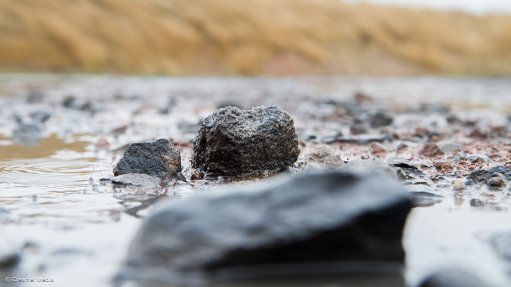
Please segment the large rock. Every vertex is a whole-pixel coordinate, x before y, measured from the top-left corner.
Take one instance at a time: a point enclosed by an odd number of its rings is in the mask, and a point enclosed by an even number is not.
[[[330,171],[294,177],[290,179],[250,186],[232,186],[220,191],[214,191],[176,200],[169,200],[159,205],[145,221],[132,242],[124,266],[118,278],[122,281],[142,281],[159,282],[165,286],[173,284],[208,284],[215,281],[268,276],[293,276],[302,274],[330,272],[336,274],[342,270],[362,270],[374,272],[383,268],[399,274],[405,254],[401,242],[404,223],[412,205],[409,193],[398,183],[380,173],[354,173],[343,171]]]
[[[181,171],[181,158],[179,150],[174,146],[173,142],[167,139],[160,139],[153,142],[143,142],[130,144],[126,149],[123,156],[114,169],[114,175],[118,176],[124,174],[130,174],[134,173],[145,174],[162,178],[170,177]]]
[[[293,164],[297,159],[299,154],[298,141],[292,118],[288,114],[277,107],[256,107],[249,110],[242,110],[236,107],[228,107],[220,109],[202,121],[199,133],[194,142],[192,166],[213,175],[234,176],[258,174],[267,171],[276,171],[284,169]]]

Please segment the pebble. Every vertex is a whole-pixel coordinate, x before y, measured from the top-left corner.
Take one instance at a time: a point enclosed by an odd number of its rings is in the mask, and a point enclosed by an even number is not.
[[[466,188],[465,185],[461,179],[455,179],[453,182],[453,189],[457,191],[460,191],[465,189]]]
[[[496,173],[492,175],[492,177],[488,180],[487,184],[490,188],[497,189],[503,188],[506,187],[506,183],[501,174]]]
[[[387,148],[382,144],[378,142],[373,142],[370,144],[371,152],[374,154],[380,154],[385,153],[387,152]]]
[[[419,153],[424,156],[429,157],[433,157],[440,156],[445,154],[438,146],[438,145],[432,142],[428,142],[430,143],[426,143],[420,151]]]

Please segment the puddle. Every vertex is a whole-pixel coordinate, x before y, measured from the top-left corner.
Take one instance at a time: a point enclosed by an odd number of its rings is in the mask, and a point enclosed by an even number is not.
[[[0,214],[0,245],[22,250],[23,258],[19,269],[8,276],[38,276],[55,279],[53,283],[44,286],[56,287],[109,286],[111,278],[124,255],[129,242],[144,216],[161,196],[186,196],[194,191],[189,185],[173,186],[161,194],[127,189],[118,189],[100,182],[101,178],[110,176],[113,164],[117,161],[124,146],[130,142],[165,137],[173,137],[182,151],[184,174],[188,179],[191,172],[189,161],[197,121],[216,109],[218,104],[227,100],[245,107],[276,104],[291,112],[300,135],[312,130],[318,138],[325,134],[349,131],[348,124],[335,118],[340,109],[322,103],[313,110],[310,103],[334,99],[340,101],[351,98],[354,92],[362,90],[395,109],[422,101],[448,103],[454,109],[477,108],[502,120],[504,115],[511,110],[511,101],[507,100],[511,82],[499,79],[389,78],[352,78],[224,79],[210,78],[172,79],[156,77],[76,76],[3,75],[0,79],[0,207],[8,212]],[[510,222],[508,189],[493,193],[483,189],[466,190],[461,196],[454,193],[448,180],[429,188],[443,196],[440,203],[414,209],[409,219],[404,240],[407,253],[406,279],[411,285],[433,269],[452,263],[472,267],[497,286],[510,286],[509,278],[505,276],[503,264],[485,242],[488,236],[499,231],[509,231]],[[45,133],[38,145],[30,147],[15,145],[10,138],[14,115],[25,115],[41,109],[51,111],[51,117],[45,127]],[[373,157],[364,145],[344,144],[339,149],[344,160],[362,156]],[[356,287],[381,285],[388,279],[372,280],[364,276],[346,281],[346,286]],[[92,108],[63,108],[62,103],[70,94],[90,104]],[[27,93],[40,88],[46,96],[42,102],[30,103],[26,101]],[[413,130],[421,115],[395,119],[397,123],[408,123]],[[324,286],[325,282],[307,282],[295,282],[288,286]],[[470,207],[471,198],[481,199],[485,207]],[[430,126],[442,126],[442,122],[432,116]],[[420,144],[410,141],[409,150]],[[271,282],[257,286],[276,286]],[[393,278],[387,286],[396,286]],[[407,156],[396,152],[392,155]]]

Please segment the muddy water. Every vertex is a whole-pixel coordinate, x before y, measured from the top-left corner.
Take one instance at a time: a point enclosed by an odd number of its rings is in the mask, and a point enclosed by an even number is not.
[[[350,99],[355,91],[363,91],[378,100],[382,106],[399,109],[416,106],[418,102],[443,103],[470,116],[474,114],[489,121],[501,122],[511,110],[511,81],[503,79],[391,78],[383,79],[361,78],[220,79],[212,78],[190,79],[102,76],[1,75],[0,83],[0,252],[17,251],[22,257],[19,267],[8,274],[0,274],[0,286],[28,286],[4,282],[4,277],[40,277],[54,281],[29,286],[107,286],[142,218],[159,198],[187,196],[195,191],[193,186],[176,184],[164,190],[145,190],[114,187],[101,179],[111,177],[111,170],[124,146],[132,141],[172,137],[183,151],[184,175],[190,177],[189,155],[198,120],[216,109],[218,104],[236,104],[244,107],[276,104],[292,113],[300,136],[311,130],[320,135],[336,132],[340,122],[324,122],[334,112],[321,101]],[[507,189],[488,198],[484,187],[457,193],[453,191],[449,180],[423,187],[442,196],[441,203],[414,209],[408,222],[404,240],[407,256],[405,275],[409,285],[413,285],[424,275],[440,266],[459,265],[470,268],[496,286],[509,286],[511,281],[505,274],[505,265],[486,243],[494,232],[511,230]],[[39,125],[41,132],[35,143],[30,146],[21,145],[15,138],[16,116],[26,123]],[[374,280],[363,277],[347,280],[346,286],[381,286],[385,280]],[[47,122],[39,124],[29,114],[38,111],[48,112],[51,116]],[[470,206],[469,200],[476,197],[487,201],[484,208]],[[302,283],[292,282],[290,286],[324,286],[324,281]],[[344,160],[350,160],[349,147],[344,147]],[[74,104],[62,105],[71,96],[76,98]],[[413,117],[405,117],[402,122],[413,122]],[[394,279],[390,279],[388,286],[396,286]]]

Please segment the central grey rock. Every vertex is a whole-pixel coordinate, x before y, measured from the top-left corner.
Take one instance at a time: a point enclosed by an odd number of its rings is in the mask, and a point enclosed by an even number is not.
[[[199,133],[194,142],[192,164],[193,168],[198,168],[213,175],[234,176],[253,175],[268,171],[279,171],[292,165],[297,159],[299,154],[298,141],[292,118],[288,114],[277,107],[256,107],[249,110],[242,110],[236,107],[228,107],[220,109],[202,121]]]
[[[161,203],[145,221],[132,242],[124,266],[119,275],[120,281],[159,282],[166,284],[206,284],[219,280],[272,276],[292,273],[338,271],[337,268],[357,266],[372,271],[380,267],[387,270],[393,266],[393,271],[399,274],[404,257],[404,252],[401,242],[404,223],[412,205],[410,195],[402,186],[383,174],[331,171],[294,177],[262,184],[233,186],[224,189]]]

